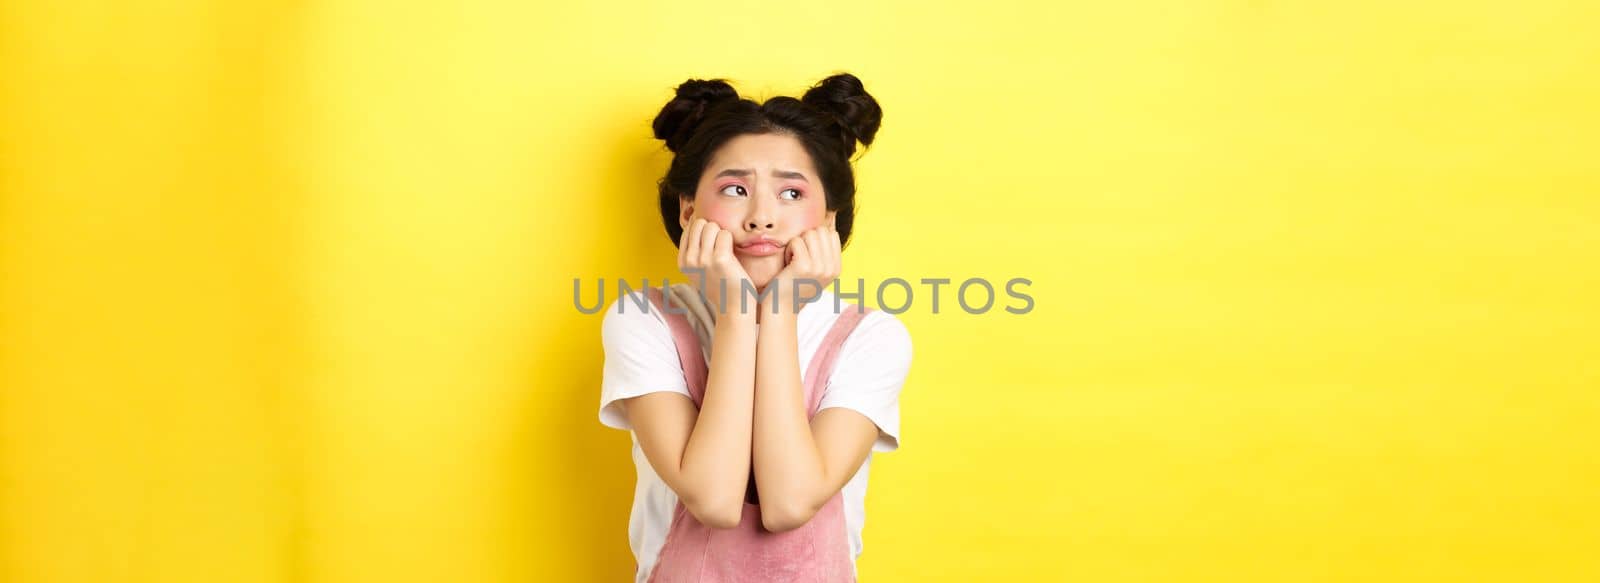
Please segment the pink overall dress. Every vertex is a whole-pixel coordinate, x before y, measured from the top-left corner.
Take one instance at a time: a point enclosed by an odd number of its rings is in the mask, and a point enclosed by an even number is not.
[[[703,525],[678,501],[666,539],[648,579],[649,583],[749,583],[782,582],[827,583],[853,582],[855,578],[841,494],[836,492],[804,526],[777,534],[763,528],[753,472],[738,527],[718,530]],[[815,416],[842,343],[870,309],[851,306],[844,309],[822,342],[802,377],[809,417]],[[684,315],[663,310],[662,290],[648,287],[650,299],[669,324],[693,401],[698,408],[703,400],[708,369],[699,338]],[[685,308],[674,300],[672,309],[681,311]]]

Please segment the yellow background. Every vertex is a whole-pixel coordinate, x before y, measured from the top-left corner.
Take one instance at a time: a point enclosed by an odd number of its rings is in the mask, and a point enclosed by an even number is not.
[[[599,318],[573,309],[571,279],[670,276],[674,256],[653,209],[654,182],[668,162],[648,123],[685,77],[729,77],[749,96],[793,94],[835,70],[857,73],[886,110],[880,140],[861,160],[859,233],[845,255],[846,277],[1030,277],[1037,309],[1027,315],[961,313],[947,287],[936,316],[924,294],[905,315],[917,355],[903,398],[903,449],[875,458],[861,570],[864,581],[1572,581],[1600,579],[1600,72],[1600,8],[1564,2],[1423,2],[919,3],[537,3],[324,1],[184,3],[9,0],[0,6],[0,582],[626,581],[633,566],[625,531],[633,483],[626,435],[598,425]]]

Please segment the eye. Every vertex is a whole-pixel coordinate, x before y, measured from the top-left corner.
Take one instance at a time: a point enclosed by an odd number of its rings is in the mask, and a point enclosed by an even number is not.
[[[729,184],[721,189],[721,192],[733,196],[744,196],[746,193],[742,185],[734,184]],[[728,193],[729,188],[737,189],[737,193]]]
[[[784,193],[793,192],[794,194],[792,198],[788,198],[788,200],[794,200],[800,198],[803,194],[797,189],[790,188],[783,191]],[[779,194],[782,196],[782,193]]]

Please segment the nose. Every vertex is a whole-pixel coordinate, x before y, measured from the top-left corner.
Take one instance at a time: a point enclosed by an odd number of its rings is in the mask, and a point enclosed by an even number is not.
[[[771,202],[764,200],[765,197],[753,197],[745,223],[746,231],[770,231],[776,226],[773,219],[774,213]]]

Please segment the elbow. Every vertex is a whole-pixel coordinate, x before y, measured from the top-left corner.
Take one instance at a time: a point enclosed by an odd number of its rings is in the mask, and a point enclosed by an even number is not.
[[[761,506],[761,517],[763,526],[768,532],[779,533],[799,528],[809,522],[819,509],[796,500],[770,500],[763,499]]]
[[[704,501],[698,500],[691,501],[687,499],[683,500],[685,508],[698,522],[707,527],[715,529],[730,529],[738,526],[742,518],[742,498],[736,498],[721,497],[727,500]]]
[[[730,529],[739,526],[741,516],[737,509],[731,512],[725,509],[712,509],[700,508],[698,511],[694,509],[689,510],[696,520],[705,526],[714,529]]]

